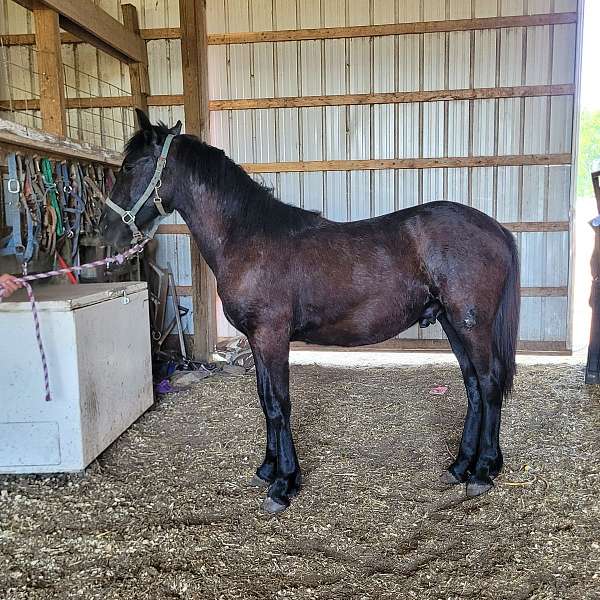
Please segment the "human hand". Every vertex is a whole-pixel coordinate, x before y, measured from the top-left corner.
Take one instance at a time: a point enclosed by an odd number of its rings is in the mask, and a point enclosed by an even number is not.
[[[9,274],[0,275],[0,287],[3,291],[3,296],[4,298],[8,297],[14,293],[18,288],[22,287],[22,283],[15,277]]]

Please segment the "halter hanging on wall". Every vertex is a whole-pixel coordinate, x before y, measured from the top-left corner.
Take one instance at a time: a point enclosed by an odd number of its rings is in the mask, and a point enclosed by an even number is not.
[[[41,261],[39,266],[46,268],[50,265],[66,266],[79,264],[81,260],[82,242],[89,246],[99,245],[98,224],[104,203],[114,184],[115,178],[111,169],[98,165],[83,165],[77,161],[69,162],[11,152],[7,157],[8,176],[2,183],[2,203],[5,223],[10,232],[0,239],[0,256],[14,256],[18,263],[25,266],[33,261]]]

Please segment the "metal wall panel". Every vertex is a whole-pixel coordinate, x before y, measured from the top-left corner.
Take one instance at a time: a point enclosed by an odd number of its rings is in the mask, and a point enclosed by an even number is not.
[[[575,82],[575,24],[361,38],[209,46],[209,91],[211,99],[250,98],[454,89],[503,86],[571,84]],[[263,162],[564,153],[572,150],[573,96],[543,97],[345,106],[216,111],[211,113],[211,140],[239,162]],[[286,202],[321,211],[334,221],[363,218],[433,200],[446,199],[475,206],[504,222],[567,221],[570,217],[570,166],[513,167],[335,172],[276,173],[259,176]],[[577,11],[575,0],[328,0],[207,0],[208,32],[260,31],[488,17]],[[522,283],[536,287],[568,285],[569,232],[526,232],[515,235],[522,252]],[[545,341],[567,340],[567,297],[524,297],[522,339]],[[182,93],[179,40],[149,41],[151,93]],[[82,64],[111,81],[128,85],[128,73],[81,45],[63,48],[68,62]],[[136,0],[142,28],[178,26],[178,3],[165,0]],[[162,236],[161,260],[177,265],[178,284],[188,285],[179,265],[189,261],[189,249],[174,236]],[[0,0],[5,12],[24,34],[32,29],[25,12],[7,0]],[[150,116],[172,122],[181,117],[181,108],[154,107]],[[414,328],[401,337],[441,337],[439,329],[419,331]],[[103,0],[103,5],[119,18],[119,0]],[[231,335],[233,330],[220,315],[219,335]],[[15,59],[27,62],[32,57],[18,55]]]
[[[523,28],[295,42],[275,43],[274,76],[267,48],[259,62],[254,52],[254,97],[269,96],[365,93],[568,83],[574,83],[574,24]],[[570,151],[573,110],[572,97],[548,97],[363,106],[329,106],[321,108],[277,109],[275,130],[267,128],[264,135],[254,126],[256,141],[270,145],[275,135],[276,152],[263,153],[270,161],[360,159],[561,153]],[[568,220],[570,168],[561,166],[342,172],[277,174],[277,190],[283,200],[323,212],[334,221],[362,218],[431,200],[447,199],[472,205],[505,222]],[[375,0],[358,4],[348,0],[297,2],[274,2],[274,28],[322,27],[529,14],[574,10],[573,1],[473,0]],[[527,284],[530,275],[543,281],[535,286],[553,285],[540,271],[540,261],[563,252],[568,233],[518,233],[519,244],[523,245],[523,284]],[[566,298],[525,298],[523,310],[535,312],[539,327],[525,330],[527,340],[557,340],[566,330]],[[548,313],[563,320],[553,331],[545,331],[539,320]],[[260,2],[257,10],[266,16],[255,29],[268,29],[268,2]],[[440,337],[441,331],[432,328],[424,332],[411,331],[402,336]],[[244,90],[228,88],[219,97],[240,97]],[[230,12],[237,6],[225,0],[225,11]],[[226,119],[220,119],[218,127],[226,127]],[[560,266],[568,274],[568,264]],[[241,152],[232,148],[234,157]]]

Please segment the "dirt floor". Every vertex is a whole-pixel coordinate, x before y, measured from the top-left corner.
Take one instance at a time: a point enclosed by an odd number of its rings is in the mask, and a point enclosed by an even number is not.
[[[0,598],[195,599],[279,598],[392,599],[575,599],[600,598],[600,392],[584,388],[582,366],[554,365],[520,367],[515,396],[505,406],[503,428],[505,470],[492,494],[466,501],[463,488],[443,488],[436,480],[459,443],[465,400],[457,366],[429,365],[416,367],[351,369],[298,366],[291,368],[295,434],[305,476],[305,488],[289,510],[275,518],[261,513],[262,492],[245,486],[263,452],[263,420],[255,393],[255,376],[216,376],[163,399],[93,464],[84,476],[41,478],[0,477]],[[446,396],[428,394],[436,383],[450,385]]]

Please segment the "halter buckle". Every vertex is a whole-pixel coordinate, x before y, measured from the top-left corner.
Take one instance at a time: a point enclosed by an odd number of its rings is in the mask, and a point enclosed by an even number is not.
[[[8,192],[14,194],[19,193],[20,189],[20,185],[19,181],[15,178],[10,178],[12,179],[8,179],[7,186]]]
[[[121,217],[123,222],[127,225],[129,225],[135,221],[135,215],[133,215],[130,211],[126,211]]]

